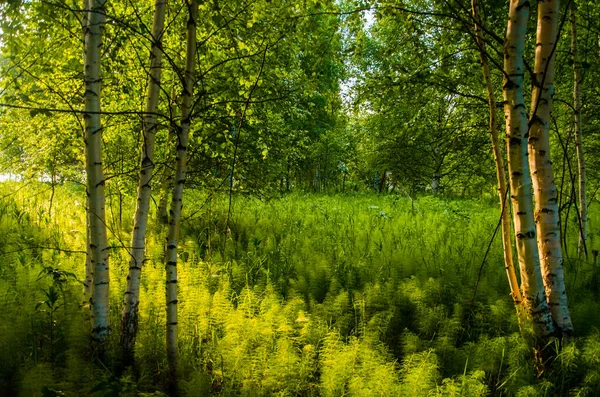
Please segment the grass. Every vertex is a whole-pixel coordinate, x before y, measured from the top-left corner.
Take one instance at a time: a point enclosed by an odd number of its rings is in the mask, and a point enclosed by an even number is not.
[[[179,265],[181,385],[185,395],[248,395],[361,396],[598,395],[600,391],[600,324],[597,281],[600,270],[591,263],[572,258],[565,263],[570,303],[578,339],[562,353],[544,378],[535,377],[531,354],[519,332],[515,311],[510,300],[499,238],[494,243],[484,265],[475,299],[473,293],[483,258],[499,216],[495,198],[456,200],[422,197],[414,203],[400,196],[365,194],[326,196],[292,194],[267,201],[235,196],[230,214],[227,198],[187,190],[185,200]],[[83,280],[85,224],[82,190],[76,186],[57,187],[51,216],[48,212],[50,193],[44,184],[26,187],[5,183],[2,191],[14,192],[0,201],[0,394],[10,395],[92,395],[162,395],[166,382],[163,239],[157,231],[148,236],[149,261],[143,271],[136,367],[117,380],[111,372],[111,362],[104,368],[93,363],[88,342],[88,323],[82,301],[82,286],[72,276]],[[108,225],[111,231],[111,319],[113,328],[109,350],[115,358],[128,258],[127,249],[133,208],[121,205],[117,195],[109,197]],[[597,249],[597,230],[592,224],[590,249]],[[51,247],[59,247],[76,252],[58,252]],[[576,245],[574,226],[569,241]]]

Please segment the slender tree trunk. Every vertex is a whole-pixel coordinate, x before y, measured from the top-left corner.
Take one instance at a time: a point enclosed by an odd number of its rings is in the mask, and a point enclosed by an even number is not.
[[[90,0],[88,5],[89,12],[84,44],[85,52],[84,64],[85,98],[84,110],[87,187],[89,226],[89,238],[88,243],[91,254],[91,264],[94,270],[91,303],[92,338],[97,344],[99,356],[103,356],[105,342],[109,332],[109,277],[107,236],[105,210],[104,177],[102,165],[102,128],[100,115],[101,109],[101,56],[103,42],[102,38],[104,29],[106,0]]]
[[[86,208],[85,206],[86,214],[86,255],[85,268],[84,295],[84,305],[89,308],[93,287],[93,276],[92,255],[90,245],[91,238],[90,236],[89,199],[86,193]],[[89,0],[83,0],[82,3],[81,24],[82,28],[82,37],[84,45],[82,54],[85,60],[86,54],[86,48],[85,48],[89,9]],[[84,132],[84,141],[85,139],[85,130]]]
[[[492,83],[490,75],[484,38],[484,34],[480,26],[481,20],[479,13],[479,7],[478,0],[472,0],[472,10],[475,23],[474,29],[476,42],[479,51],[484,83],[486,87],[490,116],[490,120],[489,129],[496,168],[496,173],[498,184],[498,193],[500,202],[502,221],[501,225],[502,229],[502,237],[505,266],[511,291],[511,295],[516,305],[520,306],[522,299],[516,274],[514,264],[512,248],[511,227],[510,212],[507,207],[508,201],[505,169],[503,157],[498,134],[498,125],[496,109],[496,102]]]
[[[52,167],[51,182],[51,195],[49,203],[48,216],[51,221],[52,218],[52,210],[55,193],[56,179],[55,168],[54,164]]]
[[[541,268],[548,302],[558,334],[567,337],[573,336],[573,328],[570,317],[564,280],[562,251],[560,239],[558,193],[554,181],[550,152],[549,131],[554,83],[554,68],[557,37],[559,4],[558,0],[547,0],[538,2],[538,18],[534,72],[535,76],[532,94],[531,116],[529,134],[529,159],[535,195],[535,217],[538,239],[539,252],[541,253]]]
[[[588,214],[586,194],[586,171],[582,141],[581,108],[581,89],[580,85],[582,81],[581,65],[578,58],[577,51],[577,39],[576,18],[577,8],[575,0],[571,0],[570,7],[571,43],[571,51],[573,63],[574,77],[574,89],[573,93],[574,101],[574,122],[578,165],[579,187],[579,193],[578,191],[580,217],[581,223],[580,227],[579,246],[579,253],[584,252],[587,258],[587,242]]]
[[[141,271],[145,260],[145,241],[151,195],[151,184],[154,167],[154,146],[156,130],[158,125],[155,113],[157,108],[160,87],[162,52],[162,40],[167,0],[156,0],[152,32],[152,43],[150,55],[150,67],[148,79],[148,88],[143,126],[143,142],[140,163],[140,171],[137,195],[137,204],[134,219],[131,247],[131,255],[122,315],[120,340],[121,350],[124,365],[129,365],[133,362],[135,341],[138,327],[138,313]]]
[[[385,193],[389,192],[388,191],[387,184],[388,184],[387,179],[387,172],[389,172],[385,169],[383,170],[382,176],[379,182],[379,191]]]
[[[438,169],[437,168],[434,172],[432,179],[431,188],[432,186],[432,193],[435,197],[438,193],[441,177]]]
[[[529,0],[511,0],[509,4],[509,18],[504,53],[504,107],[506,122],[506,132],[509,178],[518,256],[524,305],[532,319],[535,336],[543,340],[554,333],[553,326],[541,276],[531,191],[531,180],[528,163],[527,140],[528,124],[523,92],[524,65],[523,60],[526,28],[529,14]]]
[[[157,211],[157,225],[167,225],[169,221],[168,212],[167,208],[169,195],[169,188],[172,187],[173,175],[173,169],[170,165],[172,159],[171,150],[171,143],[175,127],[173,121],[176,120],[176,113],[174,110],[172,116],[172,121],[167,130],[167,136],[165,144],[164,169],[161,181],[159,203]],[[175,104],[177,100],[175,87],[173,87],[171,91],[171,103]]]
[[[167,207],[169,196],[169,188],[172,187],[173,175],[173,170],[171,166],[167,165],[171,157],[167,151],[165,157],[165,166],[161,183],[160,189],[160,193],[159,204],[157,210],[157,225],[166,225],[169,223],[169,219]],[[170,129],[168,133],[166,145],[168,146],[171,142],[172,130]]]
[[[323,176],[322,178],[323,182],[323,192],[326,193],[327,193],[327,169],[329,157],[329,146],[326,142],[326,153],[324,161]]]
[[[287,165],[285,181],[285,191],[288,192],[289,192],[290,188],[290,166],[289,161],[288,159]]]
[[[86,197],[86,254],[85,271],[84,294],[84,305],[90,309],[93,287],[94,277],[93,278],[94,271],[92,259],[91,242],[90,226],[89,207],[89,199],[90,198]]]
[[[197,0],[192,0],[189,4],[189,19],[187,25],[186,65],[184,79],[181,108],[181,125],[178,131],[175,174],[175,184],[173,190],[171,204],[171,214],[167,239],[166,270],[166,293],[167,329],[166,336],[168,365],[169,365],[170,384],[172,391],[176,393],[177,370],[178,362],[177,337],[177,305],[178,301],[177,288],[177,250],[182,204],[182,197],[186,174],[186,166],[187,148],[190,123],[194,76],[196,45],[196,26],[198,6]]]

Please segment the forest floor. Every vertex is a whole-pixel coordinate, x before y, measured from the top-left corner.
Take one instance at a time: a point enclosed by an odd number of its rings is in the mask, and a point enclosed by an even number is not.
[[[491,242],[500,213],[494,196],[473,200],[423,197],[416,200],[394,195],[352,194],[331,196],[292,194],[267,200],[235,195],[229,212],[228,196],[211,196],[190,190],[186,191],[179,257],[179,338],[182,394],[192,396],[219,395],[342,396],[505,396],[600,395],[600,268],[591,260],[577,259],[575,220],[567,219],[568,253],[565,263],[569,301],[577,337],[539,377],[535,370],[531,350],[521,335],[504,270],[500,236]],[[28,185],[2,183],[0,206],[0,396],[163,395],[166,385],[163,232],[154,223],[147,240],[149,260],[143,270],[136,366],[117,379],[113,374],[110,359],[105,367],[90,361],[89,328],[82,292],[85,252],[85,199],[80,186],[57,186],[52,199],[48,184]],[[117,357],[119,323],[127,272],[134,197],[115,193],[107,198],[109,236],[111,248],[111,332],[108,357]],[[589,251],[599,249],[598,226],[591,224]],[[597,208],[592,204],[590,218],[596,219]]]

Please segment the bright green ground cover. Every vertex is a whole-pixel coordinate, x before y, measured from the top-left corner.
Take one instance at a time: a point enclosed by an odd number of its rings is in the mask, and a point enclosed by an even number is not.
[[[600,395],[600,268],[576,259],[574,223],[568,239],[570,260],[565,264],[572,313],[578,339],[564,350],[542,379],[535,376],[530,350],[521,338],[504,271],[499,235],[493,244],[484,266],[475,299],[472,290],[499,215],[495,197],[476,200],[455,200],[424,197],[412,202],[406,197],[363,194],[339,196],[290,195],[266,201],[235,196],[229,221],[227,197],[211,197],[187,190],[180,262],[180,339],[182,388],[187,395],[251,395],[359,396]],[[150,259],[143,271],[140,330],[136,358],[138,367],[116,380],[109,369],[91,363],[85,311],[81,308],[82,288],[75,278],[82,279],[84,258],[81,252],[60,252],[45,248],[56,247],[77,251],[84,250],[84,197],[79,187],[59,186],[53,200],[53,216],[48,215],[50,192],[47,186],[2,185],[0,205],[0,395],[43,395],[92,395],[139,395],[143,392],[159,395],[165,384],[163,240],[157,232],[148,238]],[[109,196],[109,227],[112,231],[111,295],[113,329],[109,351],[115,357],[120,313],[126,275],[132,207],[119,207],[118,196]],[[592,223],[590,250],[599,248],[598,228]],[[596,220],[598,209],[592,204],[590,218]]]

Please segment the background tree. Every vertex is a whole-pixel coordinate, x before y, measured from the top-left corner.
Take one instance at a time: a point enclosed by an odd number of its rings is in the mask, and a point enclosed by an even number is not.
[[[490,120],[490,133],[495,164],[497,181],[498,181],[498,193],[501,205],[501,216],[502,238],[504,254],[504,259],[512,295],[518,310],[522,301],[522,297],[516,275],[512,253],[513,249],[511,227],[510,211],[508,208],[508,189],[506,183],[506,177],[504,161],[504,155],[502,151],[499,139],[496,103],[493,84],[490,73],[483,30],[483,20],[480,16],[479,5],[478,0],[472,0],[472,11],[474,19],[474,33],[476,42],[480,55],[484,83],[486,88],[489,106]]]
[[[121,346],[124,364],[130,364],[133,360],[133,352],[138,325],[138,314],[140,281],[142,267],[145,261],[145,242],[148,223],[151,195],[151,186],[155,161],[154,150],[155,137],[158,126],[156,114],[160,88],[162,61],[162,37],[164,33],[164,25],[166,6],[166,0],[156,0],[152,30],[152,36],[146,105],[142,128],[143,139],[139,170],[140,168],[136,208],[132,235],[131,250],[131,257],[121,324]]]
[[[86,191],[88,199],[89,241],[93,271],[93,286],[91,295],[92,321],[92,337],[98,343],[100,357],[103,357],[104,346],[109,332],[109,290],[108,247],[106,221],[102,141],[101,104],[101,85],[102,79],[101,64],[103,45],[102,38],[105,20],[105,0],[91,0],[89,4],[89,13],[87,17],[87,26],[84,45],[85,51],[84,68],[85,98],[84,111],[86,162],[86,176],[87,182]]]

